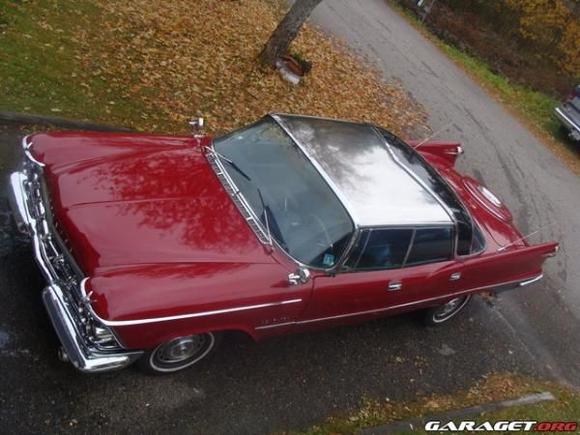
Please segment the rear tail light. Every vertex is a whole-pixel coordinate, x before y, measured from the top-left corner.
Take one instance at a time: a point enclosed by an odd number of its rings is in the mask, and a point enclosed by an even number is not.
[[[501,201],[495,194],[485,187],[480,185],[479,187],[478,185],[478,189],[487,200],[497,207],[502,207],[502,204],[503,205]]]
[[[560,247],[558,246],[560,245],[556,245],[553,251],[544,255],[544,257],[546,257],[547,258],[556,256],[556,255],[558,252]]]
[[[504,221],[510,221],[514,218],[509,210],[497,195],[471,177],[465,177],[463,180],[464,185],[470,193],[477,201],[483,207],[498,218]]]

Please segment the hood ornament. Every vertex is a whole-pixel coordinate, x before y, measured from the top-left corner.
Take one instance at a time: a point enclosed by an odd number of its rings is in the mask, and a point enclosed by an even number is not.
[[[199,138],[204,136],[203,129],[205,123],[203,117],[199,117],[190,121],[189,122],[190,127],[191,126],[194,138]]]

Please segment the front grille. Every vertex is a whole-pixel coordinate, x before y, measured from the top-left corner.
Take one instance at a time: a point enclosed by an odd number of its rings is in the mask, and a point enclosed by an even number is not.
[[[49,199],[51,215],[52,217],[52,226],[55,230],[55,234],[58,235],[59,239],[62,243],[63,246],[72,256],[73,254],[72,246],[69,239],[61,225],[58,219],[54,218],[54,208],[50,199]]]
[[[40,250],[51,280],[57,283],[62,289],[66,305],[79,335],[87,348],[96,348],[100,350],[117,350],[122,348],[112,334],[105,339],[97,337],[95,333],[96,328],[107,329],[93,317],[88,306],[89,302],[85,300],[80,288],[84,275],[74,259],[71,245],[65,232],[55,215],[52,202],[40,167],[27,161],[24,168],[27,179],[25,186],[28,196],[27,207],[33,217],[39,237]]]

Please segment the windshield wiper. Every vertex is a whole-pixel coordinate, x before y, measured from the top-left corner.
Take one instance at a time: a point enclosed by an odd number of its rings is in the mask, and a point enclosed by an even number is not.
[[[251,179],[235,162],[221,154],[214,150],[213,151],[220,159],[220,160],[224,161],[230,165],[238,173],[249,181],[251,181]]]
[[[262,215],[264,216],[267,233],[268,239],[271,245],[272,243],[272,239],[269,224],[267,208],[264,201],[260,188],[257,188],[258,195],[262,206]]]
[[[265,204],[260,188],[257,188],[258,195],[260,199],[262,207],[262,214],[261,214],[264,218],[264,224],[266,225],[267,235],[271,245],[272,244],[272,240],[270,222],[271,218],[272,229],[276,235],[277,242],[285,249],[287,249],[287,246],[283,238],[278,225],[276,219],[268,205]]]

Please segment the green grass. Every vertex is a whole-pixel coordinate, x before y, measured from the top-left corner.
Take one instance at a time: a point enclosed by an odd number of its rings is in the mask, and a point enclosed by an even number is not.
[[[98,65],[81,65],[80,54],[83,49],[82,32],[98,32],[99,23],[103,18],[101,10],[88,0],[0,0],[0,111],[12,111],[73,118],[129,126],[133,123],[131,113],[140,113],[130,102],[109,93],[107,84],[97,75]]]
[[[553,115],[553,110],[559,103],[559,101],[543,93],[532,90],[521,85],[512,83],[505,77],[493,72],[485,62],[460,50],[454,46],[441,42],[441,47],[448,56],[460,64],[481,82],[496,92],[501,101],[513,107],[532,123],[546,132],[555,138],[559,139],[559,129],[560,125]]]
[[[526,419],[540,421],[578,421],[580,414],[580,394],[564,390],[552,391],[558,400],[551,402],[545,402],[534,405],[509,408],[487,415],[481,417],[495,421],[515,419]]]
[[[518,406],[487,414],[475,415],[451,419],[456,423],[462,420],[473,420],[479,423],[486,421],[496,422],[510,420],[559,421],[577,421],[580,414],[580,393],[568,389],[556,384],[529,380],[517,377],[509,376],[505,378],[512,385],[506,390],[502,389],[501,377],[483,389],[482,398],[478,398],[464,392],[459,392],[451,396],[434,396],[407,403],[382,402],[368,399],[363,400],[360,409],[348,414],[333,417],[321,424],[312,427],[304,432],[290,432],[295,434],[299,433],[313,435],[348,434],[355,433],[365,428],[379,426],[396,421],[411,420],[417,417],[435,415],[451,410],[455,410],[482,404],[492,401],[509,399],[536,392],[550,391],[555,397],[556,401],[544,402],[533,405]],[[426,433],[418,427],[413,433]],[[433,404],[437,405],[435,410]]]

